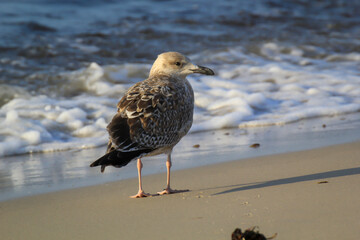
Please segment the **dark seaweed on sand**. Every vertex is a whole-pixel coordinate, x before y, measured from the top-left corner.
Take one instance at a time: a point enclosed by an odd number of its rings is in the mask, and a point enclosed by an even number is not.
[[[246,229],[245,232],[242,232],[240,228],[236,228],[232,234],[232,240],[266,240],[275,238],[277,236],[276,232],[272,237],[267,238],[262,234],[257,231],[254,231],[255,227],[251,227],[253,228]]]

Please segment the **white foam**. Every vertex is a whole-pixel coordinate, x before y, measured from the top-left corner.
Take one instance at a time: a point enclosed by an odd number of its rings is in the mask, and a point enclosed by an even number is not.
[[[6,113],[6,117],[5,121],[9,123],[11,123],[17,120],[18,118],[18,114],[15,110],[11,110]]]
[[[223,51],[209,52],[190,56],[194,62],[211,67],[216,71],[216,76],[191,75],[189,79],[195,92],[195,111],[192,132],[232,127],[253,127],[269,125],[281,125],[307,118],[338,115],[360,111],[360,72],[357,53],[327,55],[322,59],[308,58],[306,52],[316,52],[323,55],[326,51],[318,47],[306,46],[283,46],[276,43],[267,43],[261,46],[259,55],[245,52],[242,48],[230,48]],[[93,62],[89,67],[72,72],[59,74],[63,79],[58,90],[58,97],[41,95],[32,97],[28,94],[20,95],[0,108],[0,156],[32,152],[41,152],[94,147],[107,143],[106,126],[116,112],[116,103],[131,85],[145,78],[151,65],[130,63],[121,65],[101,66]],[[209,60],[210,64],[202,63]]]
[[[21,135],[21,139],[22,138],[27,141],[30,145],[35,145],[40,143],[41,141],[41,135],[39,131],[33,130],[29,130],[31,131],[27,131]]]

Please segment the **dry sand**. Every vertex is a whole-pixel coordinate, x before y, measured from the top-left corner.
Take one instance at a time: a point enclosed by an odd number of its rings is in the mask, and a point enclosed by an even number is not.
[[[243,229],[253,226],[259,226],[261,232],[268,236],[278,233],[277,239],[317,239],[358,239],[360,235],[360,141],[313,150],[254,158],[172,172],[172,184],[174,188],[190,188],[190,192],[139,199],[131,199],[127,196],[137,193],[137,179],[132,179],[100,185],[22,198],[0,203],[0,235],[3,240],[44,239],[157,239],[231,239],[231,233],[237,226]],[[154,193],[165,187],[165,174],[144,176],[144,187],[146,191]]]

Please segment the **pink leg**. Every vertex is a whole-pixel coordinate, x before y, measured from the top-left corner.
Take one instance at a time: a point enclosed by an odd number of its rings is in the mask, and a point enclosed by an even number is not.
[[[143,165],[140,158],[137,161],[138,176],[139,180],[139,190],[137,194],[129,197],[134,198],[139,198],[151,196],[151,194],[145,193],[144,192],[142,188],[141,172]]]
[[[186,192],[190,190],[174,190],[170,188],[170,170],[172,165],[171,158],[171,153],[169,153],[167,159],[166,165],[167,169],[167,188],[162,191],[157,193],[161,195],[168,194],[183,192]]]

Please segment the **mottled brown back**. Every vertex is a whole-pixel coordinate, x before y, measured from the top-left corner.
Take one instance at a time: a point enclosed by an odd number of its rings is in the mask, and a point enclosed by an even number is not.
[[[110,123],[107,128],[110,136],[110,143],[108,147],[108,151],[115,149],[126,151],[131,151],[141,149],[156,149],[164,147],[174,146],[188,131],[192,124],[194,101],[193,91],[189,83],[185,80],[174,79],[169,76],[159,75],[138,83],[129,89],[123,98],[118,102],[118,112]]]

